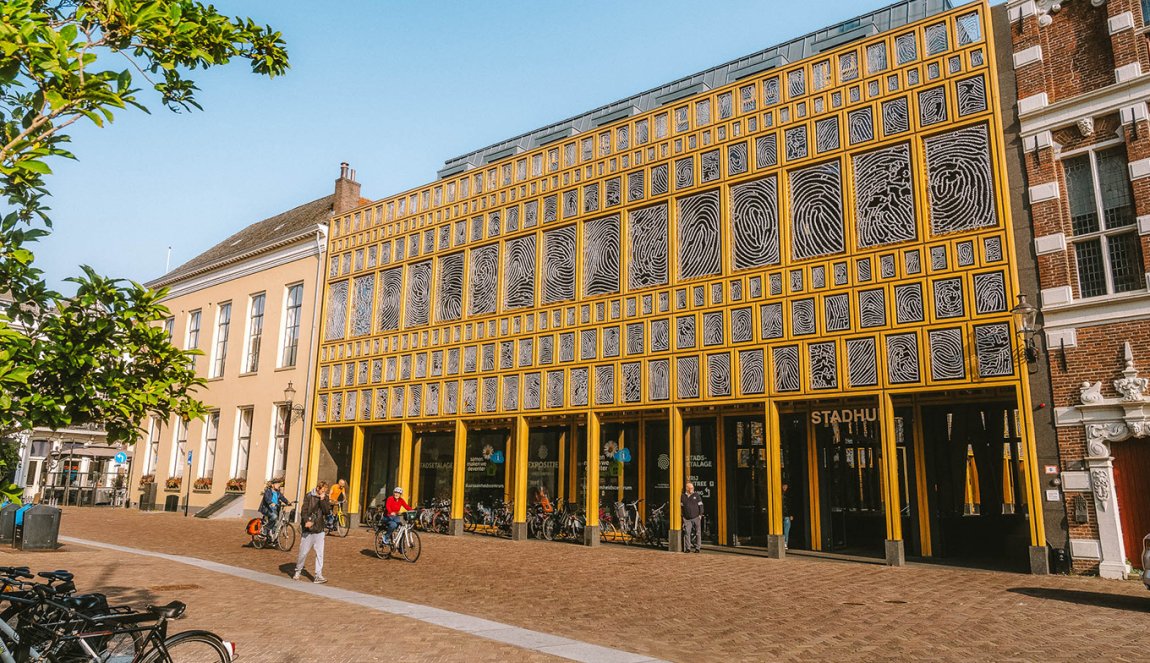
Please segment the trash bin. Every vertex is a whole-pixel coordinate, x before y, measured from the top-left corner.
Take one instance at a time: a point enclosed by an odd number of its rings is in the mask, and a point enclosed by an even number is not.
[[[140,490],[139,509],[143,511],[150,511],[155,510],[155,506],[157,490],[157,485],[153,482],[142,486]]]
[[[169,512],[177,512],[179,509],[179,503],[180,497],[177,493],[173,495],[169,495],[165,498],[164,511]]]
[[[32,505],[22,508],[17,516],[15,545],[18,549],[27,551],[42,550],[55,550],[58,546],[58,541],[61,516],[61,509],[44,505]]]
[[[15,518],[20,506],[13,503],[9,503],[0,510],[0,544],[4,544],[13,545],[15,538]]]

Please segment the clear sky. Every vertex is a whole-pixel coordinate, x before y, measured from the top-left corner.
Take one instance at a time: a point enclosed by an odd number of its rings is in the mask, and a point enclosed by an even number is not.
[[[164,273],[166,248],[172,246],[172,268],[249,224],[332,192],[341,160],[356,168],[366,198],[380,198],[433,180],[445,160],[884,6],[883,0],[715,0],[711,2],[588,0],[389,1],[381,0],[214,0],[224,13],[248,16],[283,32],[293,66],[287,76],[270,81],[252,74],[241,62],[197,76],[203,112],[174,114],[151,102],[152,115],[126,110],[108,128],[79,127],[72,134],[76,162],[56,162],[49,183],[55,230],[37,249],[37,259],[52,287],[70,291],[61,281],[88,263],[104,274],[146,281]]]

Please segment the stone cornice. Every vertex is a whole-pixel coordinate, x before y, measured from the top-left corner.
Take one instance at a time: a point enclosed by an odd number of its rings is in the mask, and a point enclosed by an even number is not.
[[[1050,131],[1075,124],[1080,117],[1094,117],[1118,111],[1122,108],[1134,103],[1145,102],[1150,96],[1150,75],[1142,75],[1123,82],[1117,83],[1023,113],[1019,113],[1020,125],[1020,133],[1024,138],[1033,136],[1044,131]]]

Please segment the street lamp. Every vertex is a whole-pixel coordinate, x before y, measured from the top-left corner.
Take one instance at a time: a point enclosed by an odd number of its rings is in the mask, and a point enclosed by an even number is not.
[[[296,392],[291,381],[289,381],[288,385],[284,391],[284,398],[287,402],[289,406],[289,411],[293,403]]]
[[[1040,331],[1041,325],[1037,322],[1038,309],[1028,302],[1025,294],[1019,294],[1017,305],[1010,310],[1015,318],[1019,332],[1024,334],[1025,344],[1024,352],[1027,363],[1035,363],[1039,356],[1038,350],[1034,341],[1034,336]]]

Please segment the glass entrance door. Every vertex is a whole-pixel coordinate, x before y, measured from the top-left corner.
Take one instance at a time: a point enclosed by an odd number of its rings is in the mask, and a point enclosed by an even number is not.
[[[684,422],[684,451],[687,465],[685,474],[686,480],[694,485],[695,491],[702,496],[704,512],[702,531],[702,540],[711,543],[716,543],[718,535],[719,511],[717,463],[717,429],[715,419],[710,418]]]
[[[379,432],[369,431],[366,436],[364,452],[361,504],[371,506],[382,506],[398,480],[400,443],[399,433]]]
[[[734,481],[728,480],[728,515],[737,545],[766,546],[769,532],[768,499],[768,484],[763,417],[726,417],[724,436],[728,468],[734,468],[728,474]]]

